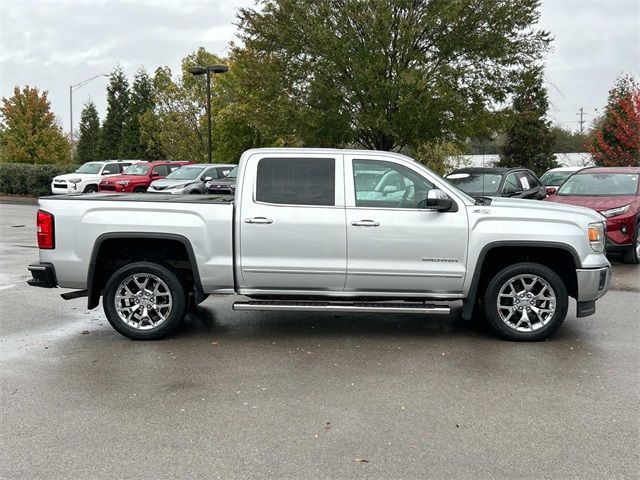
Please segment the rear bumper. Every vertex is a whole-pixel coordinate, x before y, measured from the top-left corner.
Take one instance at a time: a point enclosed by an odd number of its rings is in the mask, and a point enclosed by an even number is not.
[[[592,269],[576,269],[578,290],[577,299],[577,317],[586,317],[594,314],[596,310],[595,301],[604,296],[610,287],[611,279],[611,270],[609,266]]]
[[[27,280],[27,283],[31,286],[46,288],[55,288],[57,284],[54,265],[46,262],[38,262],[29,265],[28,268],[32,275],[32,279]]]

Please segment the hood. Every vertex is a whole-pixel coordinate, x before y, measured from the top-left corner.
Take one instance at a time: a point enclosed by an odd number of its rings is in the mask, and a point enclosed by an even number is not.
[[[110,182],[114,182],[126,180],[130,182],[141,181],[145,181],[149,178],[145,175],[109,175],[102,178],[102,182],[108,181]]]
[[[170,187],[176,188],[177,187],[183,187],[189,185],[193,183],[198,183],[200,180],[180,180],[168,179],[164,179],[156,180],[151,183],[151,187],[161,190]]]
[[[596,196],[589,197],[583,196],[570,196],[552,195],[544,199],[548,202],[553,202],[557,204],[570,205],[574,205],[589,208],[598,211],[598,212],[624,206],[634,202],[638,198],[635,196],[604,196],[600,197]]]
[[[98,174],[76,173],[68,173],[70,174],[65,174],[59,175],[54,177],[53,180],[67,180],[75,178],[85,179],[89,179],[98,178],[102,176]]]
[[[236,179],[234,178],[222,178],[218,179],[215,179],[208,182],[212,185],[227,185],[231,184],[232,185],[236,183]]]
[[[504,198],[492,198],[491,205],[484,208],[500,207],[525,209],[533,217],[544,217],[562,219],[563,217],[580,216],[590,217],[594,221],[602,221],[602,217],[592,209],[581,206],[576,206],[569,204],[559,204],[546,201]],[[469,207],[473,212],[474,208],[482,208],[482,206]]]

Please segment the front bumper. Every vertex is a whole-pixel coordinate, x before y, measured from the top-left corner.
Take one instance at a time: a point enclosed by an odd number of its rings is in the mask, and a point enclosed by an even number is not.
[[[55,288],[57,284],[54,265],[46,262],[38,262],[27,266],[32,275],[32,279],[27,280],[27,282],[30,286],[34,286],[46,288]]]
[[[591,269],[576,269],[578,290],[577,295],[577,317],[586,317],[594,314],[596,310],[595,303],[601,297],[606,294],[609,289],[611,281],[611,268],[608,266],[604,267]]]

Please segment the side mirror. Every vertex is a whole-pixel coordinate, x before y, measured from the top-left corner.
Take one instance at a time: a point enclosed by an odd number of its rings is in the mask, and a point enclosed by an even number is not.
[[[208,176],[204,178],[203,181],[206,182],[210,182],[214,179],[210,176]]]
[[[428,191],[426,201],[426,208],[433,208],[439,211],[445,211],[451,209],[453,202],[453,200],[447,196],[444,192],[438,189],[432,189]]]
[[[546,191],[547,195],[554,195],[557,191],[558,190],[554,187],[546,187]]]
[[[161,176],[160,174],[156,172],[152,172],[151,176],[152,178],[156,178]]]

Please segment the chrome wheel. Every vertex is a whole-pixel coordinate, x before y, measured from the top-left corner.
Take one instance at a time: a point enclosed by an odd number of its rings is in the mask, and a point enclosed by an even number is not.
[[[115,307],[119,317],[127,325],[138,330],[149,330],[155,328],[164,323],[171,312],[172,306],[172,295],[166,283],[155,275],[148,273],[141,273],[132,275],[124,279],[118,286],[115,297]]]
[[[540,329],[549,323],[554,315],[557,301],[555,292],[549,283],[542,277],[532,274],[522,274],[511,278],[504,283],[500,289],[497,304],[498,313],[503,322],[512,329],[521,332],[532,332]]]
[[[635,248],[636,258],[639,259],[640,259],[640,233],[636,233],[636,243]],[[636,228],[640,228],[640,225],[639,227]]]

